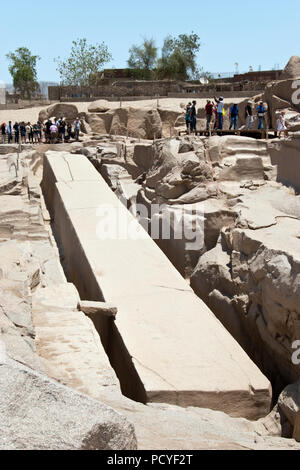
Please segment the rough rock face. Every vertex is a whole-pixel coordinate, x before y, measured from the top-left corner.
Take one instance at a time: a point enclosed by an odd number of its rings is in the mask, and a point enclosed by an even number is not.
[[[267,417],[259,419],[255,425],[258,432],[262,435],[266,435],[279,436],[291,439],[293,437],[299,442],[300,438],[299,431],[299,427],[300,397],[300,381],[289,385],[283,390],[278,399],[278,402],[272,411]]]
[[[89,113],[86,118],[93,132],[101,134],[121,135],[143,139],[149,139],[160,138],[162,135],[162,122],[159,114],[156,109],[140,109],[138,108],[124,107],[105,112]]]
[[[92,132],[100,134],[108,134],[110,133],[111,125],[114,113],[112,111],[110,112],[95,113],[87,114],[87,121],[92,131]]]
[[[125,135],[145,139],[149,139],[160,138],[162,134],[162,123],[158,112],[154,109],[138,109],[128,107],[130,108],[120,108],[114,111],[113,117],[110,130],[110,134],[121,135]]]
[[[100,134],[123,135],[143,139],[158,139],[162,137],[169,137],[174,134],[174,128],[178,118],[182,118],[182,112],[178,109],[173,109],[157,107],[157,109],[150,108],[122,107],[116,109],[112,109],[109,103],[104,100],[100,100],[91,104],[86,115],[86,119],[90,127],[92,132]]]
[[[281,391],[284,385],[299,378],[299,367],[291,363],[293,341],[299,337],[299,303],[297,286],[298,272],[298,249],[297,245],[299,210],[299,201],[291,192],[271,182],[276,178],[276,166],[280,162],[275,154],[277,142],[267,144],[263,141],[238,137],[213,137],[206,140],[186,138],[158,142],[154,145],[146,144],[134,151],[135,163],[146,173],[136,200],[150,208],[151,203],[166,203],[166,210],[153,216],[162,222],[172,214],[181,214],[180,203],[186,212],[186,217],[190,217],[189,205],[194,203],[194,210],[205,215],[203,227],[203,248],[189,252],[185,248],[187,240],[157,240],[159,245],[182,274],[189,275],[190,269],[198,263],[191,280],[193,288],[208,304],[217,316],[257,363],[271,378],[277,392]],[[282,168],[297,168],[286,161],[285,142],[279,152],[284,158],[278,167],[278,175]],[[197,183],[197,171],[206,177]],[[290,245],[280,244],[287,236]],[[201,165],[209,171],[201,173]],[[295,163],[298,155],[295,148]],[[171,232],[176,229],[171,223]]]
[[[300,57],[298,56],[292,56],[289,60],[287,64],[282,72],[280,77],[281,79],[298,78],[300,77]]]
[[[0,144],[0,155],[5,155],[10,154],[17,153],[21,150],[22,151],[28,150],[28,151],[32,149],[32,145],[28,144],[21,144],[21,147],[19,144],[15,144],[11,143],[12,144]]]
[[[110,103],[106,100],[98,100],[96,101],[91,103],[88,108],[88,112],[91,113],[105,113],[105,112],[110,110],[111,108]]]
[[[171,137],[173,134],[173,130],[176,123],[178,126],[178,119],[183,118],[184,118],[183,112],[171,109],[158,107],[157,110],[161,118],[162,124],[162,135],[165,137]]]
[[[136,449],[137,445],[133,426],[122,416],[99,402],[55,382],[17,362],[8,359],[0,365],[0,448],[8,450],[130,450]]]
[[[163,223],[165,218],[170,216],[171,211],[175,218],[181,214],[183,209],[187,210],[186,221],[192,217],[192,205],[205,201],[205,205],[201,204],[194,210],[199,214],[205,210],[205,243],[201,249],[192,253],[181,253],[186,241],[175,240],[172,248],[170,243],[158,239],[158,244],[172,261],[182,274],[190,272],[191,264],[194,269],[198,256],[205,250],[210,249],[215,245],[222,227],[228,223],[230,227],[238,215],[227,202],[227,197],[236,197],[244,191],[240,186],[256,188],[263,184],[266,178],[271,180],[273,168],[270,162],[268,147],[265,142],[247,138],[225,136],[206,139],[186,137],[182,138],[160,140],[153,144],[149,142],[141,143],[122,144],[125,151],[109,159],[105,156],[108,150],[99,148],[97,159],[100,171],[111,186],[116,188],[117,184],[113,175],[118,173],[116,166],[120,165],[131,174],[133,169],[140,177],[137,181],[141,186],[138,192],[138,185],[134,186],[137,196],[137,202],[150,210],[151,204],[162,204],[173,207],[168,211],[155,215],[155,223],[158,223],[157,218]],[[150,211],[147,217],[148,229],[151,230]],[[107,164],[115,166],[108,170]],[[176,244],[180,244],[180,248],[176,249]]]
[[[264,96],[265,101],[268,103],[269,111],[271,122],[271,126],[276,129],[278,116],[276,111],[283,109],[289,111],[300,112],[300,100],[299,85],[295,79],[296,78],[289,78],[287,79],[268,83],[265,89]]]
[[[299,337],[300,312],[299,285],[300,254],[298,240],[300,227],[299,214],[299,202],[285,190],[280,188],[261,188],[239,197],[240,202],[233,207],[239,214],[235,227],[223,229],[217,246],[202,256],[191,278],[191,284],[196,293],[204,300],[255,361],[272,380],[278,390],[282,389],[282,385],[298,379],[300,370],[298,365],[292,364],[293,344]],[[288,239],[289,243],[284,242]]]
[[[252,158],[259,157],[263,159],[269,157],[267,144],[265,141],[257,140],[252,138],[236,136],[213,136],[208,139],[206,144],[208,156],[213,165],[223,163],[224,166],[228,166],[232,165],[237,157],[247,157]]]
[[[300,147],[300,139],[295,139],[289,140],[277,139],[270,142],[268,146],[272,164],[277,166],[277,180],[279,181],[288,187],[292,187],[299,195],[300,191],[300,161],[299,157]]]

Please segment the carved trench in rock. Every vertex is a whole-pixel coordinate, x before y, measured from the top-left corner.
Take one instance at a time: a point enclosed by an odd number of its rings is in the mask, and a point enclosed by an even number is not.
[[[266,377],[270,380],[273,390],[273,405],[275,405],[279,396],[282,391],[291,381],[284,372],[280,371],[272,354],[257,333],[255,346],[252,344],[251,335],[253,328],[251,325],[247,325],[245,319],[239,317],[237,312],[235,313],[236,317],[234,323],[239,322],[242,333],[236,335],[232,327],[224,322],[224,315],[219,312],[214,306],[209,304],[207,296],[199,294],[192,285],[194,291],[208,306],[229,332],[237,341],[244,350]],[[205,228],[204,235],[204,239],[205,249],[197,252],[192,252],[189,256],[185,250],[185,243],[180,240],[168,239],[153,239],[156,243],[176,268],[186,279],[189,283],[189,278],[199,259],[205,252],[213,249],[216,245],[222,228],[232,226],[233,219],[228,216],[228,214],[224,214],[221,220],[213,218]],[[101,164],[95,160],[92,162],[99,173],[101,174]],[[187,255],[188,257],[188,269],[186,269]],[[127,204],[127,209],[130,210],[130,204]],[[147,231],[151,237],[151,229]],[[118,194],[120,200],[124,203]]]

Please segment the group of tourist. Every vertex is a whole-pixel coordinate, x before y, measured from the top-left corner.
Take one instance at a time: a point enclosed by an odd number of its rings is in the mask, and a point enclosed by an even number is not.
[[[225,105],[223,96],[218,98],[214,97],[214,101],[208,99],[205,107],[206,123],[206,131],[208,132],[215,129],[223,130],[224,123],[224,119],[226,115]],[[258,129],[263,131],[265,124],[265,116],[266,110],[263,101],[260,101],[255,108],[252,100],[249,100],[246,105],[244,110],[245,116],[245,130],[249,130],[253,127],[255,110],[258,120]],[[187,131],[192,133],[196,131],[197,116],[196,105],[196,100],[186,106],[186,116],[185,116]],[[229,109],[230,129],[238,130],[238,122],[240,110],[238,103],[234,103]],[[278,126],[277,130],[279,139],[283,131],[286,137],[288,134],[285,117],[285,113],[281,111],[278,121]]]
[[[43,133],[45,138],[45,143],[67,142],[73,138],[78,141],[81,129],[81,122],[78,117],[73,123],[61,117],[59,120],[55,118],[52,122],[49,118],[44,124],[39,121],[34,124],[22,122],[13,124],[10,120],[8,124],[4,123],[1,124],[0,128],[2,143],[20,143],[24,144],[29,143],[41,143],[43,139]]]
[[[78,142],[81,128],[81,123],[79,117],[72,123],[68,121],[61,117],[60,119],[54,119],[53,122],[49,119],[45,124],[44,129],[45,135],[45,139],[46,143],[54,143],[57,141],[64,142],[69,141],[74,137]]]
[[[40,143],[42,136],[42,124],[39,122],[33,125],[29,121],[28,123],[22,122],[19,123],[17,122],[13,125],[11,121],[9,121],[8,124],[4,123],[1,124],[1,133],[2,143],[6,143],[6,138],[8,145],[14,141],[16,143]]]

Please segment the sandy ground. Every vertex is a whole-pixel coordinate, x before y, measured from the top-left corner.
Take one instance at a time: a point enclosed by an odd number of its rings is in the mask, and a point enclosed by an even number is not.
[[[0,110],[0,123],[9,121],[16,122],[30,122],[33,124],[38,120],[38,116],[40,111],[47,108],[47,107],[37,107],[15,110]],[[189,100],[181,98],[166,98],[162,99],[159,99],[159,107],[171,109],[178,111],[181,110],[180,104],[182,103],[186,104]],[[153,108],[157,107],[157,99],[151,99],[147,100],[122,102],[123,108],[128,106],[136,108]],[[90,102],[81,102],[77,103],[67,103],[76,105],[79,112],[87,112]],[[197,99],[197,107],[204,108],[206,104],[206,99]],[[108,102],[112,110],[120,107],[120,102]],[[224,100],[225,103],[233,103],[233,98],[229,98]],[[246,97],[234,99],[234,101],[238,103],[244,100]]]

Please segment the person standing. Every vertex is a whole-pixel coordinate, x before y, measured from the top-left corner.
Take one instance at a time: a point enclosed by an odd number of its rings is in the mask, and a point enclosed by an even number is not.
[[[33,128],[30,122],[29,121],[26,127],[26,129],[27,135],[28,143],[33,143]]]
[[[5,144],[6,142],[6,124],[4,123],[2,123],[1,128],[2,143]]]
[[[45,125],[45,141],[46,143],[50,143],[51,135],[50,128],[52,124],[51,120],[49,119],[48,119]]]
[[[62,142],[66,141],[65,140],[66,124],[64,120],[61,120],[59,126],[59,138],[61,141]]]
[[[237,131],[238,118],[239,110],[238,105],[236,102],[230,109],[230,117],[231,121],[229,130],[230,129],[231,131],[233,125],[235,131],[236,129]]]
[[[42,124],[39,120],[37,123],[38,130],[39,140],[40,143],[42,140]]]
[[[254,119],[253,118],[253,113],[252,102],[253,101],[249,100],[245,107],[245,128],[246,130],[250,130]]]
[[[213,104],[213,108],[214,122],[214,130],[218,128],[218,120],[217,105],[215,104]]]
[[[224,101],[223,97],[219,97],[219,99],[217,99],[216,97],[214,98],[217,104],[218,123],[218,129],[221,130],[223,129],[223,123],[224,113],[223,115],[224,109]]]
[[[33,139],[34,143],[39,143],[39,128],[37,123],[33,125]]]
[[[206,129],[209,133],[210,129],[210,126],[212,121],[213,113],[213,107],[214,109],[213,103],[209,100],[207,100],[207,103],[205,108],[206,116]]]
[[[8,144],[10,144],[12,140],[12,123],[10,120],[6,128],[6,131],[8,140]]]
[[[196,101],[193,101],[190,113],[191,117],[191,132],[195,132],[196,134],[196,125],[197,121],[196,116]]]
[[[259,123],[258,129],[260,130],[264,129],[264,122],[265,110],[264,105],[262,100],[257,107],[257,112]]]
[[[56,124],[57,123],[53,123],[50,127],[50,140],[51,144],[57,143],[56,142],[56,141],[58,134],[58,128]]]
[[[67,124],[67,128],[68,140],[69,141],[71,140],[72,132],[72,123],[71,125],[70,120]]]
[[[15,143],[19,143],[19,126],[18,122],[15,122],[14,126],[13,126],[15,138]]]
[[[278,121],[278,125],[277,129],[278,135],[279,140],[281,137],[281,133],[283,132],[286,138],[287,136],[288,138],[288,130],[286,124],[285,112],[283,110],[280,114]]]
[[[21,143],[26,144],[26,127],[24,122],[23,121],[20,125],[20,129]]]
[[[186,123],[187,133],[189,133],[191,124],[191,110],[192,104],[190,101],[186,107],[186,112],[185,119]]]
[[[74,125],[75,137],[77,141],[79,140],[79,136],[81,127],[81,123],[79,118],[76,118],[75,122],[74,120]]]

